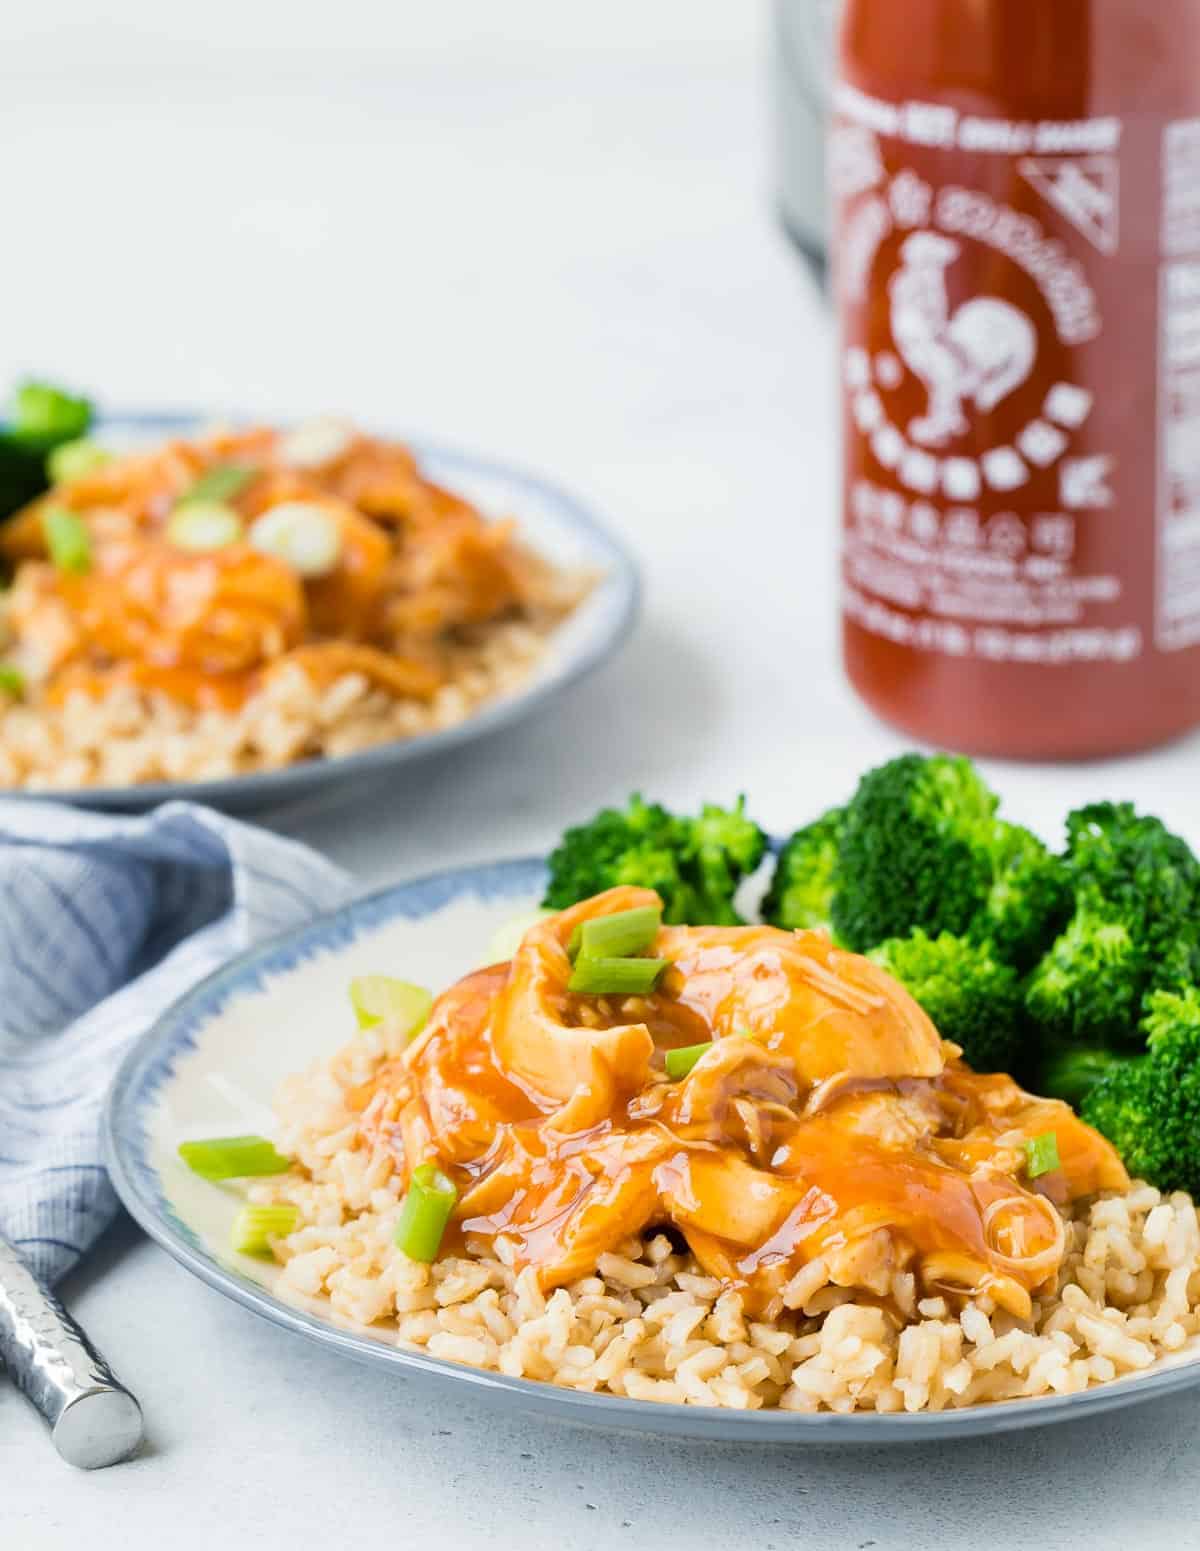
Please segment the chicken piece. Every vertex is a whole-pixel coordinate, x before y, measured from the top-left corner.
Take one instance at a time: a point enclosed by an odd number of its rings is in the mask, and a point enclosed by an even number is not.
[[[460,1202],[457,1214],[463,1234],[491,1238],[502,1235],[508,1240],[516,1267],[536,1266],[542,1287],[560,1286],[594,1270],[599,1256],[613,1250],[661,1214],[654,1167],[671,1148],[670,1137],[654,1131],[608,1133],[591,1139],[586,1149],[564,1147],[555,1132],[520,1125],[505,1132],[501,1159]]]
[[[422,1032],[364,1088],[355,1091],[348,1104],[361,1113],[359,1136],[371,1148],[387,1148],[408,1171],[431,1158],[446,1165],[474,1163],[488,1152],[501,1126],[536,1117],[541,1113],[523,1091],[497,1068],[491,1044],[489,1025],[495,998],[508,980],[508,965],[498,965],[470,974],[438,998]]]
[[[424,637],[493,619],[521,602],[520,564],[512,542],[512,522],[485,523],[468,508],[427,529],[419,528],[414,542],[401,547],[397,562],[397,578],[403,591],[388,604],[386,615],[388,629],[399,639]]]
[[[313,629],[322,634],[352,640],[372,638],[380,626],[383,601],[392,586],[393,545],[385,530],[344,502],[328,499],[314,502],[336,522],[340,538],[340,552],[336,567],[327,575],[310,580],[306,588]]]
[[[166,667],[194,668],[213,673],[238,672],[261,664],[298,642],[304,634],[306,615],[303,593],[295,576],[281,563],[240,545],[205,553],[188,552],[157,539],[148,538],[108,545],[98,551],[93,569],[85,574],[33,571],[27,584],[24,571],[13,601],[12,621],[22,646],[49,670],[84,652],[102,661],[142,660]]]
[[[610,890],[538,924],[527,933],[513,959],[509,981],[497,999],[491,1027],[500,1066],[542,1097],[548,1109],[563,1106],[563,1113],[548,1117],[550,1127],[583,1130],[608,1118],[620,1102],[646,1085],[655,1044],[644,1022],[600,1028],[566,1022],[573,1001],[566,987],[572,970],[566,947],[576,926],[589,919],[660,902],[651,891],[626,887]]]
[[[84,515],[95,536],[109,538],[132,538],[159,528],[179,496],[195,479],[203,466],[203,455],[197,446],[177,440],[146,454],[131,454],[102,465],[36,499],[8,520],[0,531],[0,552],[11,561],[45,558],[47,551],[42,522],[47,509],[65,507]]]
[[[358,674],[396,698],[430,701],[444,680],[444,675],[423,661],[385,651],[372,646],[334,640],[297,647],[275,661],[268,673],[282,672],[290,665],[299,666],[318,688],[324,688],[344,675]]]
[[[713,1238],[746,1251],[766,1244],[803,1194],[789,1181],[751,1165],[732,1152],[680,1151],[656,1170],[656,1184],[670,1219],[687,1232],[694,1228]]]
[[[655,951],[675,966],[666,988],[681,1004],[700,1013],[717,1036],[744,1031],[762,1034],[768,1048],[788,1056],[799,1079],[811,1085],[847,1074],[859,1077],[934,1077],[944,1066],[941,1041],[929,1018],[897,981],[864,957],[834,948],[826,934],[815,931],[789,933],[770,927],[674,927],[660,933]]]

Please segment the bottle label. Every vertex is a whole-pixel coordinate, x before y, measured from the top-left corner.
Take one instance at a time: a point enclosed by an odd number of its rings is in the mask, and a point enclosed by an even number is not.
[[[1169,250],[1189,247],[1200,213],[1200,144],[1191,125],[1167,130],[1170,155],[1153,154],[1168,188],[1184,189],[1168,222],[1127,179],[1146,157],[1130,158],[1130,127],[1114,116],[1050,123],[968,116],[937,102],[887,102],[843,83],[836,90],[830,165],[839,237],[837,278],[844,329],[842,365],[848,466],[845,565],[846,612],[870,632],[920,650],[1005,662],[1130,661],[1155,644],[1167,648],[1200,640],[1200,464],[1196,452],[1200,394],[1200,264]],[[1128,293],[1140,284],[1161,295],[1160,331]],[[1157,485],[1171,494],[1158,513],[1158,555],[1147,538]],[[1144,556],[1131,562],[1130,522],[1141,513]],[[1155,401],[1173,406],[1154,435]]]
[[[1160,388],[1161,424],[1159,436],[1157,638],[1161,650],[1179,649],[1200,642],[1200,248],[1200,119],[1168,125],[1164,133],[1163,168],[1164,207],[1160,307]]]

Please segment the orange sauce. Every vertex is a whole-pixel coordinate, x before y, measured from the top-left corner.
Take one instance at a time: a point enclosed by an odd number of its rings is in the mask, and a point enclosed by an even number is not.
[[[579,920],[655,899],[644,891],[620,888],[533,928],[512,961],[473,974],[444,994],[419,1039],[352,1098],[361,1113],[360,1145],[388,1150],[404,1172],[433,1157],[459,1184],[458,1234],[484,1243],[505,1236],[517,1266],[534,1266],[547,1287],[593,1273],[599,1256],[648,1229],[666,1226],[684,1237],[704,1269],[743,1289],[753,1307],[770,1307],[794,1272],[820,1255],[847,1284],[883,1289],[892,1271],[911,1269],[930,1288],[964,1293],[989,1288],[999,1304],[1027,1313],[1030,1294],[1055,1276],[1065,1245],[1056,1203],[1127,1183],[1114,1149],[1059,1102],[1033,1098],[1004,1075],[977,1075],[956,1060],[904,989],[866,961],[834,949],[823,935],[760,928],[664,928],[654,950],[673,964],[654,996],[618,1001],[569,995],[566,943]],[[686,1078],[672,1084],[661,1070],[664,1050],[699,1034],[714,1045]],[[1062,1168],[1035,1181],[1026,1176],[1023,1141],[1049,1131],[1057,1136]]]

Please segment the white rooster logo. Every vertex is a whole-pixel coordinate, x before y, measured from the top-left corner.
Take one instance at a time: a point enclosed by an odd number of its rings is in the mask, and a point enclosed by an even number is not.
[[[963,404],[972,404],[983,413],[991,411],[1028,378],[1037,358],[1037,333],[1030,319],[1012,304],[994,297],[971,298],[951,316],[946,271],[961,251],[959,243],[931,231],[911,235],[901,247],[902,266],[892,278],[889,288],[892,332],[895,347],[912,372],[924,383],[928,396],[927,414],[912,421],[908,433],[917,444],[933,448],[944,446],[969,430]]]

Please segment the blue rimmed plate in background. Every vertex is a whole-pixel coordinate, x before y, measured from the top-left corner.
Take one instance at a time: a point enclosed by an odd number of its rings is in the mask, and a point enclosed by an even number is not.
[[[181,1139],[268,1129],[271,1100],[282,1078],[343,1045],[353,1026],[346,988],[356,975],[385,971],[440,989],[484,961],[496,929],[537,905],[546,876],[541,861],[525,860],[451,872],[377,893],[240,956],[185,996],[130,1052],[115,1080],[106,1111],[105,1148],[111,1175],[121,1199],[140,1225],[192,1273],[261,1316],[360,1362],[461,1387],[465,1397],[542,1414],[549,1419],[624,1430],[742,1442],[811,1444],[911,1442],[995,1433],[1087,1416],[1200,1384],[1200,1364],[1194,1351],[1175,1356],[1138,1375],[1075,1394],[916,1414],[748,1412],[663,1404],[585,1393],[471,1368],[398,1346],[386,1330],[340,1323],[326,1302],[302,1307],[277,1295],[275,1265],[228,1249],[238,1196],[192,1176],[175,1154]]]
[[[530,546],[562,568],[587,571],[599,578],[587,597],[551,634],[544,653],[528,677],[513,690],[487,702],[460,723],[434,732],[396,740],[345,756],[313,759],[282,768],[217,779],[43,792],[6,791],[6,796],[31,800],[51,798],[103,809],[142,811],[170,799],[199,801],[233,812],[257,812],[302,797],[330,784],[383,773],[405,764],[462,747],[513,724],[551,703],[608,660],[626,639],[636,619],[640,589],[637,567],[629,551],[587,507],[566,491],[537,475],[459,449],[405,438],[428,478],[466,497],[489,518],[514,517]],[[196,412],[105,415],[94,432],[99,440],[124,448],[193,433],[214,419]]]

